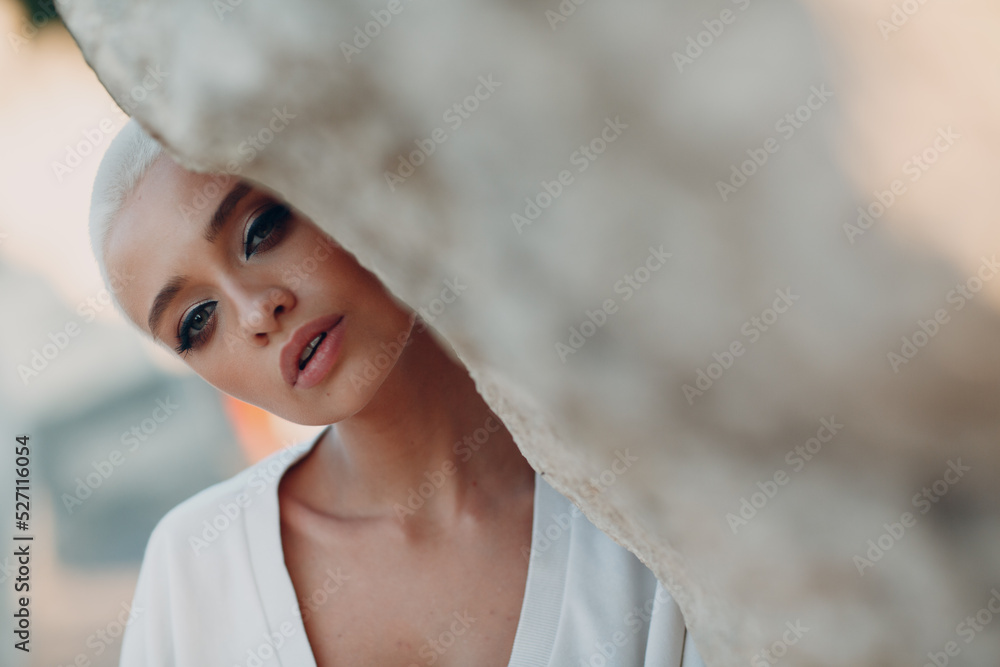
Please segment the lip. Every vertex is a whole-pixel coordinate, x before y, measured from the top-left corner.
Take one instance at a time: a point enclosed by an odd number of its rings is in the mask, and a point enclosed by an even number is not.
[[[299,327],[282,347],[279,360],[282,377],[291,386],[298,389],[308,389],[319,383],[327,374],[337,359],[341,341],[343,328],[339,326],[343,319],[343,315],[329,315],[311,321]],[[326,331],[327,335],[316,349],[306,367],[300,371],[298,363],[303,351],[312,339]]]

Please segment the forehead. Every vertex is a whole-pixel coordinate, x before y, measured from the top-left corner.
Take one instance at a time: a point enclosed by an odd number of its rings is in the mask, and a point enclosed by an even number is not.
[[[145,331],[148,310],[156,294],[173,276],[184,273],[200,255],[212,248],[202,236],[207,220],[234,183],[224,188],[218,186],[216,177],[208,174],[197,174],[184,169],[167,156],[161,156],[148,169],[110,226],[106,243],[105,261],[110,276],[122,276],[113,286],[117,297],[128,316]]]

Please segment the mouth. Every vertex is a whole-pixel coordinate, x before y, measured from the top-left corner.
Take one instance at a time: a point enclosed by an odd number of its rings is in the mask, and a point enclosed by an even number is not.
[[[343,315],[332,315],[319,318],[300,326],[292,335],[282,348],[280,355],[280,369],[283,377],[290,386],[299,389],[307,389],[317,385],[327,376],[338,356],[344,327],[340,326],[343,319]]]
[[[298,368],[300,371],[304,369],[315,352],[316,349],[319,344],[326,336],[328,332],[323,332],[317,336],[307,345],[299,359]]]

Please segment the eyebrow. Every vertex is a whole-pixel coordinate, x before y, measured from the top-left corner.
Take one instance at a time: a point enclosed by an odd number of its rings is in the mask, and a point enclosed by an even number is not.
[[[222,201],[217,208],[204,232],[203,237],[210,243],[214,243],[226,222],[231,212],[243,197],[251,191],[251,186],[242,181],[232,189]]]
[[[175,276],[161,289],[155,298],[150,310],[147,323],[150,331],[155,339],[157,336],[156,331],[162,318],[170,304],[176,296],[183,288],[187,281],[187,276]]]
[[[242,181],[234,187],[221,202],[211,217],[203,233],[203,238],[210,243],[214,243],[228,220],[230,215],[241,199],[252,190],[252,186]],[[173,300],[184,287],[188,280],[187,276],[173,276],[158,293],[154,299],[147,320],[147,324],[153,337],[157,338],[156,332],[162,318]]]

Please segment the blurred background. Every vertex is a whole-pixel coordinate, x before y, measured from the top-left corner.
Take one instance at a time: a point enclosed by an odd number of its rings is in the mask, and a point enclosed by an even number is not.
[[[27,433],[31,450],[31,591],[32,637],[30,655],[13,649],[6,619],[0,653],[2,666],[118,665],[122,619],[126,619],[146,541],[155,523],[174,505],[282,447],[305,438],[317,429],[291,424],[218,392],[165,352],[142,339],[114,310],[90,251],[86,222],[92,185],[103,151],[127,118],[103,88],[53,10],[53,4],[0,0],[0,275],[0,422],[3,436],[1,517],[13,516],[13,437]],[[12,613],[14,567],[8,522],[4,518],[0,578],[3,619]]]
[[[50,4],[0,0],[0,297],[0,438],[5,439],[0,464],[0,512],[2,615],[6,619],[12,608],[9,516],[13,508],[10,448],[15,435],[29,434],[32,454],[32,652],[26,656],[12,649],[6,629],[0,651],[2,665],[117,665],[122,613],[130,601],[145,543],[155,522],[175,504],[283,446],[306,438],[316,429],[292,425],[218,393],[165,352],[140,338],[113,309],[91,254],[86,222],[91,185],[103,152],[126,118],[97,80]],[[955,141],[877,224],[976,269],[975,257],[999,246],[1000,226],[996,225],[1000,103],[1000,6],[988,0],[911,2],[918,9],[900,25],[885,28],[898,3],[880,0],[808,0],[807,4],[827,41],[833,89],[844,115],[839,155],[863,202],[901,175],[906,162],[932,145],[941,127],[976,141]]]

